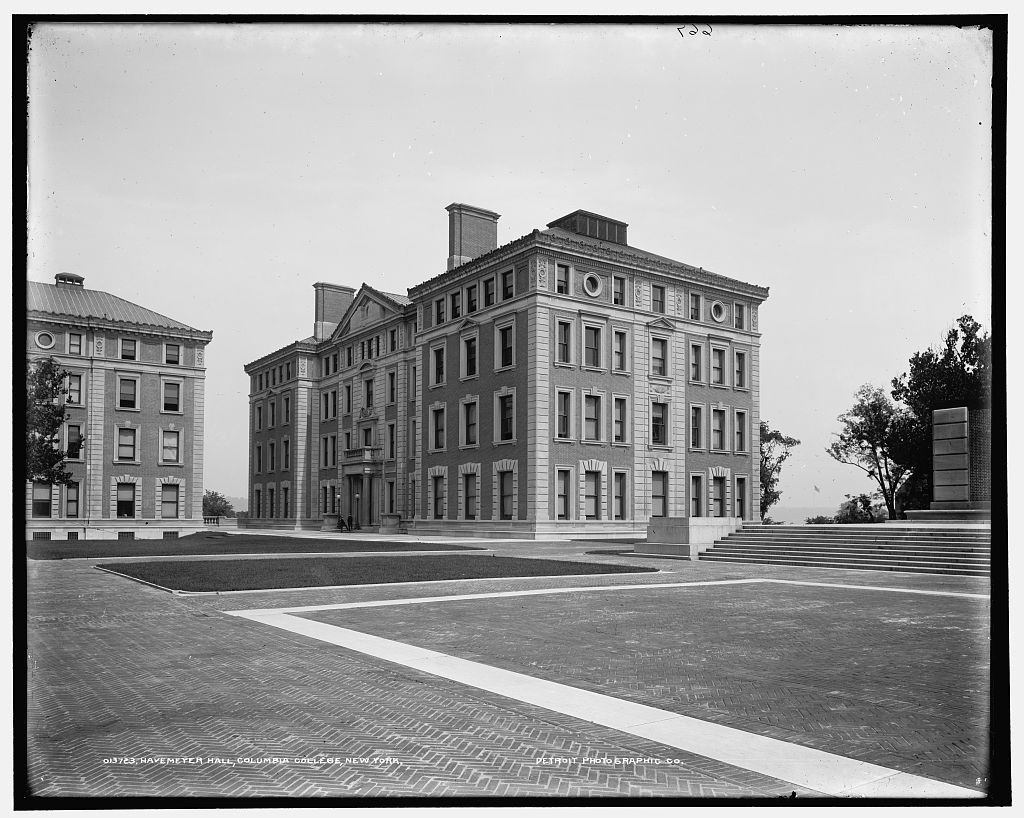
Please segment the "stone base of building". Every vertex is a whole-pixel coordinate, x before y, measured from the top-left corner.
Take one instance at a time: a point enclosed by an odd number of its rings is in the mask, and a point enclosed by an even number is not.
[[[647,527],[647,542],[634,548],[634,552],[639,553],[679,556],[687,556],[695,561],[699,554],[709,549],[716,541],[725,537],[742,527],[744,520],[739,517],[665,517],[652,519]]]
[[[991,503],[986,501],[982,502],[959,501],[931,502],[929,510],[910,510],[906,511],[907,520],[914,522],[991,522]]]
[[[187,520],[106,520],[94,521],[54,520],[26,520],[26,540],[144,540],[172,539],[207,530],[202,518]]]
[[[565,522],[547,521],[499,520],[414,520],[402,520],[402,525],[409,535],[423,536],[537,540],[582,539],[628,539],[646,536],[646,521],[571,521]]]

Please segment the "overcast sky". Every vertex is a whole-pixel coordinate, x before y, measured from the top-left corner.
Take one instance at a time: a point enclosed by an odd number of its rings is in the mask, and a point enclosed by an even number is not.
[[[955,28],[715,26],[711,35],[682,36],[673,26],[347,25],[71,25],[43,25],[34,34],[30,63],[30,280],[50,282],[60,270],[80,273],[89,288],[105,290],[215,334],[207,353],[206,487],[231,495],[247,494],[247,362],[312,333],[313,282],[368,283],[397,293],[445,270],[448,204],[458,200],[500,212],[499,243],[505,243],[579,207],[629,223],[632,245],[771,289],[760,314],[762,417],[803,442],[783,471],[781,506],[837,507],[844,495],[873,488],[861,471],[832,462],[823,451],[860,383],[885,385],[965,312],[990,328],[990,153],[992,52],[990,33]]]

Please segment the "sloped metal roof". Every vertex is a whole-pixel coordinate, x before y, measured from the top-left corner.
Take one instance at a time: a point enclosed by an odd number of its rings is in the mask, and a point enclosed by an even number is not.
[[[28,281],[27,286],[27,310],[71,317],[141,324],[196,332],[200,330],[109,293],[77,286],[64,286]]]

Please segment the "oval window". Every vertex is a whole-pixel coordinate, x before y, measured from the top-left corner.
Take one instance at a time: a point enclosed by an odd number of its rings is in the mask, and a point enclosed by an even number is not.
[[[598,275],[591,273],[586,273],[583,278],[583,286],[585,291],[589,296],[594,297],[598,296],[602,291],[603,284],[602,280]]]
[[[723,303],[715,301],[711,307],[711,317],[717,322],[722,322],[725,318],[725,309]]]
[[[51,349],[54,345],[54,336],[48,332],[38,332],[35,337],[36,344],[39,348],[46,349]]]

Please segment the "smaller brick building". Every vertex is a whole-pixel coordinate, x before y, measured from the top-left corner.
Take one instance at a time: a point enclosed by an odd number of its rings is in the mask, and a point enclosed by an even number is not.
[[[61,435],[62,447],[69,452],[64,469],[72,474],[71,484],[25,483],[26,537],[42,539],[122,539],[174,537],[202,527],[205,349],[213,333],[201,331],[106,292],[85,289],[83,277],[63,272],[55,277],[55,284],[28,282],[26,346],[29,361],[52,357],[68,373],[65,423]]]

